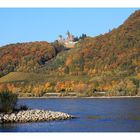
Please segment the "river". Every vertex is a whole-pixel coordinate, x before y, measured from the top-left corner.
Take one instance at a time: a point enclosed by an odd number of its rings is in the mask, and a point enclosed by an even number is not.
[[[102,99],[101,98],[97,99],[91,98],[92,99],[83,98],[75,99],[77,98],[69,99],[62,99],[57,98],[59,99],[20,99],[18,103],[19,104],[23,104],[28,106],[31,108],[39,109],[43,109],[55,111],[61,111],[76,116],[77,118],[69,120],[45,122],[29,123],[6,124],[0,125],[0,132],[140,132],[140,98],[134,98]]]

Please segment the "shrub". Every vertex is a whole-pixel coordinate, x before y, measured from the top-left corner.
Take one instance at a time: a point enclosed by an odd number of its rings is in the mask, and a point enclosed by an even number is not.
[[[7,113],[9,113],[13,111],[16,105],[17,101],[17,94],[13,94],[12,92],[8,91],[4,91],[0,92],[0,111]]]

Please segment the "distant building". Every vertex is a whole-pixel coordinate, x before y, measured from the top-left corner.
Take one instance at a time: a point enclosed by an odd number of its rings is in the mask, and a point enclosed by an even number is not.
[[[67,31],[66,36],[66,40],[64,41],[69,43],[70,42],[74,42],[74,36],[69,33],[71,32]]]
[[[60,36],[59,34],[58,39],[59,42],[64,44],[66,48],[74,48],[74,44],[76,43],[74,40],[75,36],[74,38],[74,34],[73,36],[69,31],[67,31],[66,36],[66,38],[63,38],[61,34]]]
[[[63,43],[70,42],[74,42],[74,35],[73,35],[68,31],[67,30],[66,37],[67,38],[63,38],[61,34],[60,36],[59,34],[58,39],[59,42],[65,42]]]

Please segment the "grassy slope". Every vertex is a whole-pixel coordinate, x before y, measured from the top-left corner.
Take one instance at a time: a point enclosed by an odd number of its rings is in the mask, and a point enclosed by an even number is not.
[[[8,74],[7,75],[2,77],[1,79],[0,77],[0,83],[6,82],[10,82],[23,81],[41,81],[39,80],[43,81],[45,77],[44,76],[43,74],[28,73],[20,72],[12,72]]]
[[[12,72],[8,74],[7,75],[2,77],[1,79],[0,77],[0,83],[16,82],[23,82],[21,81],[30,82],[49,82],[64,81],[70,80],[77,81],[88,81],[89,79],[89,77],[82,75],[84,76],[72,76],[66,75],[60,76],[56,75],[58,76],[53,75],[55,76],[43,74],[33,73],[17,72]]]

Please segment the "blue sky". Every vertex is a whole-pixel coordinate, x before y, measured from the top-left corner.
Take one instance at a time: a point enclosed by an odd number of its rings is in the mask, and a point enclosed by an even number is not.
[[[73,35],[78,36],[82,34],[83,33],[85,33],[90,36],[95,36],[109,31],[109,29],[115,28],[122,24],[127,17],[136,10],[138,9],[134,8],[122,8],[124,9],[118,8],[80,8],[43,8],[8,8],[1,8],[0,11],[0,46],[11,43],[23,42],[36,41],[46,41],[51,42],[57,39],[58,35],[60,34],[64,36],[65,36],[66,31],[69,30]]]

